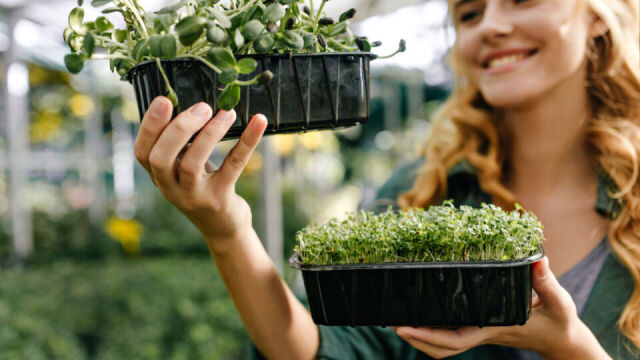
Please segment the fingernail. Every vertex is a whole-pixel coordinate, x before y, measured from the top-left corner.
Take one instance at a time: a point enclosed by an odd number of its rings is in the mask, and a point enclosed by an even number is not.
[[[195,105],[194,105],[191,110],[191,114],[199,118],[210,116],[211,110],[210,106],[204,103],[199,103]]]
[[[220,110],[221,114],[221,120],[226,121],[230,121],[233,117],[234,121],[236,116],[235,113],[235,111],[233,109],[228,111],[222,110]]]
[[[161,117],[167,111],[168,105],[167,101],[161,98],[157,98],[152,102],[151,107],[151,113],[152,117],[157,118]]]
[[[543,279],[546,275],[546,269],[548,266],[548,260],[545,256],[545,258],[541,259],[536,265],[534,269],[535,274],[539,279]]]

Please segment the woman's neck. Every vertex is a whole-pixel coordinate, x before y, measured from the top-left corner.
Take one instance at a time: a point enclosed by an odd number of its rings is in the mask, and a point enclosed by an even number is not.
[[[540,98],[528,103],[526,107],[503,110],[503,125],[512,140],[508,166],[507,183],[510,189],[517,194],[519,189],[525,189],[543,194],[552,194],[566,186],[576,186],[581,182],[589,187],[596,178],[596,172],[586,139],[586,126],[590,113],[590,105],[585,85],[579,75],[574,79],[569,79],[561,85]]]

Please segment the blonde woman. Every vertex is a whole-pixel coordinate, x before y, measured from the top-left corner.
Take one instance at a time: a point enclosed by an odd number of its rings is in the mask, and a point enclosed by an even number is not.
[[[134,151],[162,193],[192,220],[202,232],[221,275],[257,348],[268,359],[426,359],[433,358],[474,359],[637,359],[640,336],[640,112],[639,13],[637,0],[450,0],[450,9],[458,36],[450,57],[459,83],[434,123],[422,158],[400,169],[379,192],[378,205],[396,201],[400,207],[424,207],[452,197],[458,205],[491,202],[511,210],[515,201],[537,214],[545,226],[547,258],[535,265],[532,284],[537,294],[530,319],[524,326],[447,329],[399,327],[393,329],[372,327],[318,327],[276,272],[251,225],[251,208],[234,191],[235,184],[267,125],[264,116],[256,115],[219,170],[207,165],[208,156],[235,119],[234,112],[220,112],[214,118],[209,106],[199,103],[170,122],[171,106],[166,98],[157,98],[143,120]],[[202,130],[178,162],[178,156],[192,135]]]

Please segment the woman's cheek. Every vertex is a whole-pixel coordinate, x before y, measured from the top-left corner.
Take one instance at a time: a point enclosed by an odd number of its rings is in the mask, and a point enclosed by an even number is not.
[[[467,76],[469,81],[477,85],[477,73],[480,69],[478,65],[479,49],[478,43],[468,37],[463,36],[459,36],[457,43],[457,51],[462,68],[456,70],[461,70],[463,74]]]

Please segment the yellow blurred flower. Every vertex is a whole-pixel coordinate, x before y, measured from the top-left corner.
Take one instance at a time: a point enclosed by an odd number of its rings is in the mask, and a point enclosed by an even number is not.
[[[256,173],[262,169],[263,165],[263,158],[262,154],[258,152],[254,152],[246,166],[243,172],[244,174],[251,175]]]
[[[331,132],[324,132],[314,131],[300,135],[299,140],[302,145],[306,148],[310,150],[322,149],[326,151],[332,151],[338,149],[338,142],[336,136]]]
[[[292,134],[285,134],[281,135],[276,135],[271,138],[273,147],[277,153],[281,156],[286,156],[290,155],[293,151],[295,147],[296,135]]]
[[[121,113],[124,119],[132,123],[137,123],[141,121],[140,115],[138,110],[137,103],[132,101],[124,101],[121,107]]]
[[[30,125],[30,139],[32,143],[40,143],[48,141],[60,134],[62,126],[62,116],[58,113],[45,111],[36,116],[35,120]]]
[[[90,115],[95,109],[95,105],[91,97],[83,94],[76,94],[71,96],[69,100],[69,105],[71,112],[75,115],[79,117],[84,117]]]
[[[112,216],[107,219],[105,226],[106,232],[116,241],[120,242],[125,252],[130,255],[137,255],[140,251],[140,240],[143,230],[143,226],[135,220],[131,219],[124,219]]]
[[[49,76],[49,70],[47,70],[39,66],[30,66],[29,69],[29,76],[30,84],[31,86],[35,86],[40,84],[43,83],[48,80]]]

